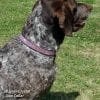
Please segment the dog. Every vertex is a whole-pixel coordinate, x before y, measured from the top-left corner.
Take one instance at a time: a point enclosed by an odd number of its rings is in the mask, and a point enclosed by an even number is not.
[[[26,23],[23,28],[21,34],[14,38],[9,41],[5,46],[0,49],[0,100],[38,100],[43,95],[47,93],[50,89],[55,79],[56,69],[55,60],[56,56],[56,52],[57,52],[60,46],[60,45],[63,41],[65,36],[72,36],[72,33],[77,31],[83,27],[88,16],[92,9],[93,8],[89,5],[81,3],[78,3],[74,0],[38,0],[34,6],[32,10],[32,12],[28,18]]]

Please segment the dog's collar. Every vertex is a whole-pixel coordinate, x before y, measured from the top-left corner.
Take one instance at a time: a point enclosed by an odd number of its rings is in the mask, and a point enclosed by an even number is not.
[[[55,56],[55,51],[51,50],[47,50],[38,46],[34,43],[32,43],[23,36],[21,35],[20,34],[19,38],[21,41],[22,43],[23,41],[23,45],[24,44],[29,47],[29,48],[38,52],[45,55],[50,56]]]

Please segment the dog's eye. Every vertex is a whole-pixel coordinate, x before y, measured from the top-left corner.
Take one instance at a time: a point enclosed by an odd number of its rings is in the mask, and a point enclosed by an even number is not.
[[[74,8],[73,10],[73,14],[75,14],[77,12],[77,8]]]
[[[86,20],[87,18],[87,16],[86,16],[82,18],[82,20]]]

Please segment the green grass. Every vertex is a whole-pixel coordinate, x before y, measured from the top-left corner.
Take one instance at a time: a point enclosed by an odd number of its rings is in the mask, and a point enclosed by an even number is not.
[[[99,14],[100,10],[99,4],[100,6],[100,0],[81,0],[92,4],[94,3],[94,9],[84,29],[79,32],[75,33],[76,34],[72,37],[66,37],[65,41],[64,42],[61,46],[61,48],[57,55],[56,63],[58,64],[57,71],[56,79],[53,86],[51,90],[51,91],[52,92],[42,99],[45,100],[100,100],[100,12]],[[20,33],[24,23],[31,10],[33,4],[34,4],[33,0],[0,0],[0,45],[4,45],[10,38]]]
[[[7,42],[10,38],[19,33],[20,33],[24,23],[25,23],[26,18],[28,18],[25,16],[28,16],[31,10],[31,6],[32,7],[34,3],[33,0],[0,0],[0,45],[5,44],[5,42]]]
[[[96,0],[75,0],[77,1],[87,3],[93,4]]]

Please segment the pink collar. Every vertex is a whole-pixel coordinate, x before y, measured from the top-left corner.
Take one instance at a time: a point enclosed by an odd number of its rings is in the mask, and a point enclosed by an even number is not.
[[[21,35],[20,37],[19,35],[19,38],[23,43],[24,44],[29,47],[29,48],[38,52],[45,55],[50,56],[55,56],[55,51],[51,50],[47,50],[42,48],[38,46],[34,43],[32,43],[25,38],[25,37]]]

